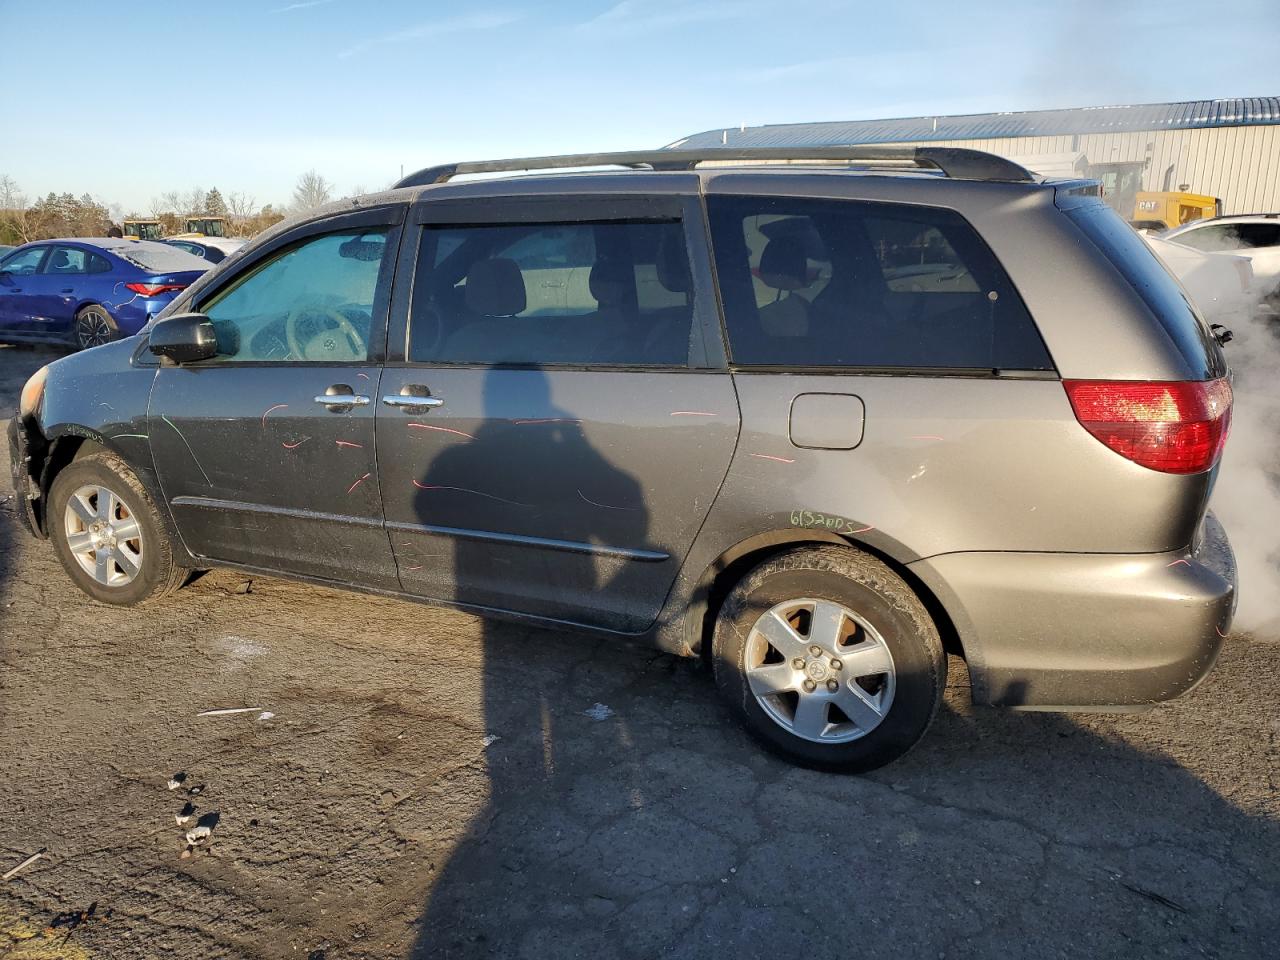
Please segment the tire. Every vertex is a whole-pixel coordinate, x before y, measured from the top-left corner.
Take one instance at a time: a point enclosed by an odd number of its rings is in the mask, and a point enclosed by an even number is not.
[[[99,304],[87,304],[76,313],[73,329],[73,340],[77,350],[83,350],[120,339],[120,332],[118,326],[107,310]]]
[[[766,560],[746,574],[727,597],[717,619],[711,651],[716,684],[726,703],[752,734],[774,752],[801,766],[851,773],[869,772],[902,756],[923,736],[941,704],[946,682],[946,659],[938,631],[922,603],[905,581],[878,560],[852,549],[832,546],[793,549]]]
[[[76,459],[58,474],[51,486],[47,506],[46,523],[56,555],[73,582],[95,601],[118,606],[134,606],[164,597],[182,585],[189,571],[175,563],[172,541],[150,495],[129,467],[113,454],[103,452]],[[102,536],[106,550],[95,550],[95,537]],[[100,531],[93,531],[92,523],[109,523]],[[113,510],[108,496],[113,494],[119,506]]]

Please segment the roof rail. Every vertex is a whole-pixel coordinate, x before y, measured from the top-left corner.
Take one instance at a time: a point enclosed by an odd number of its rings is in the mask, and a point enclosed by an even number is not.
[[[620,166],[665,171],[689,171],[702,163],[724,161],[845,161],[850,163],[935,169],[950,178],[979,180],[1029,182],[1034,180],[1033,175],[1020,165],[994,154],[963,148],[865,145],[806,147],[718,148],[699,150],[673,149],[535,157],[499,160],[460,162],[429,167],[407,175],[394,184],[394,188],[441,184],[461,174],[512,172],[607,166]]]

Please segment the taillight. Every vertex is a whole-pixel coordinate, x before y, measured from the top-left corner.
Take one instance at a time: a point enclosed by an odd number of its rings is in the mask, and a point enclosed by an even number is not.
[[[133,282],[125,284],[126,288],[137,294],[150,297],[158,295],[162,293],[179,291],[185,289],[186,284],[155,284]]]
[[[1147,468],[1176,475],[1198,473],[1212,468],[1220,456],[1229,431],[1233,396],[1229,382],[1223,378],[1205,381],[1150,382],[1065,380],[1064,386],[1077,419],[1097,439],[1121,455]]]

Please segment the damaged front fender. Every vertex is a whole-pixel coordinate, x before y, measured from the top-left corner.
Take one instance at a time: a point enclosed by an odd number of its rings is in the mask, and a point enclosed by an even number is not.
[[[46,447],[43,436],[38,430],[34,431],[39,441],[34,455],[31,431],[24,417],[16,416],[11,419],[8,429],[10,464],[15,503],[15,513],[29,533],[38,538],[44,539],[46,535],[41,522],[41,505],[42,491],[39,481],[39,472],[43,469]]]

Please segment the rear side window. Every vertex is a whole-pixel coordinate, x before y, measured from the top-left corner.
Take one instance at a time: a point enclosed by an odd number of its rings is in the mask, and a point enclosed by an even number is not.
[[[938,208],[856,201],[720,196],[708,202],[717,269],[734,365],[744,366],[793,366],[978,370],[1051,370],[1053,365],[1032,320],[1010,280],[976,231],[956,212]]]
[[[647,366],[684,366],[689,362],[693,295],[682,225],[676,221],[590,222],[427,227],[421,243],[410,326],[409,353],[410,361],[473,364],[561,364]]]
[[[1213,337],[1207,324],[1193,306],[1180,286],[1142,238],[1112,210],[1103,204],[1091,204],[1070,209],[1065,213],[1100,250],[1146,303],[1197,377],[1204,380],[1225,375],[1226,365],[1221,348]]]
[[[1280,223],[1227,222],[1208,225],[1167,238],[1173,241],[1207,252],[1237,251],[1276,246],[1280,246]]]

